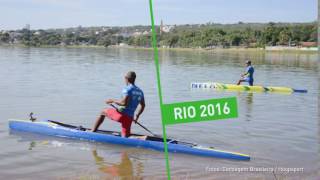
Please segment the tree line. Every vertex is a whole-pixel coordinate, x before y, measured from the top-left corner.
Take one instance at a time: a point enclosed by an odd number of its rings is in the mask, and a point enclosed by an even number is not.
[[[298,46],[302,42],[317,42],[317,23],[291,24],[282,24],[270,23],[263,25],[257,25],[243,24],[239,23],[239,25],[229,26],[216,26],[211,24],[188,28],[188,25],[180,28],[174,28],[173,32],[165,33],[159,37],[159,45],[162,46],[172,47],[193,48],[199,47],[202,48],[209,48],[218,46],[221,47],[240,46],[249,47],[260,47],[282,45]]]
[[[129,27],[119,27],[107,28],[107,30],[98,27],[80,28],[57,29],[43,30],[30,30],[25,28],[20,30],[12,31],[0,31],[0,43],[15,44],[22,44],[26,46],[52,46],[85,45],[92,45],[103,46],[107,47],[111,45],[118,45],[121,43],[126,43],[130,45],[145,46],[150,46],[150,44],[143,34],[143,33],[151,29],[150,26],[133,26]]]
[[[239,22],[238,24],[226,25],[209,23],[197,25],[182,25],[176,26],[169,32],[160,32],[160,27],[156,26],[157,32],[157,40],[159,47],[182,48],[202,48],[225,47],[237,46],[248,47],[260,47],[280,45],[285,45],[296,46],[303,42],[317,42],[317,26],[316,22],[308,23],[278,23],[256,24],[248,24]],[[107,47],[111,45],[118,45],[122,42],[132,46],[145,47],[151,47],[151,37],[150,26],[140,27],[138,34],[130,33],[123,35],[123,29],[119,28],[112,28],[98,33],[87,28],[83,28],[74,31],[48,30],[32,30],[24,29],[15,31],[0,33],[0,42],[5,43],[19,43],[28,46],[37,46],[50,45],[54,46],[61,45],[95,45]],[[142,33],[143,31],[148,33]]]

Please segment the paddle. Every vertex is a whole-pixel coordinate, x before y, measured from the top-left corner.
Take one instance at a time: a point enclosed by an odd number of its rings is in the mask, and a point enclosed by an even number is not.
[[[160,136],[153,133],[148,129],[137,121],[135,120],[133,120],[134,122],[147,131],[151,134],[156,137],[160,137]],[[114,108],[119,112],[118,108],[112,104],[109,104],[110,106]]]
[[[133,119],[134,122],[147,131],[154,136],[160,138],[164,138],[160,136],[153,133],[144,126],[138,122],[134,120]],[[176,140],[174,140],[180,143],[181,144],[192,145],[193,146],[197,144],[193,143],[187,142]],[[119,112],[118,108],[112,104],[109,104],[110,106],[114,108]]]

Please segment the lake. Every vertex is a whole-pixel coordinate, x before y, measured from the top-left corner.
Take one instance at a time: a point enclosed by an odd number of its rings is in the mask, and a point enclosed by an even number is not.
[[[183,140],[191,141],[221,149],[249,154],[252,158],[250,162],[242,162],[177,154],[170,154],[171,175],[177,179],[210,179],[214,177],[222,179],[232,178],[262,178],[271,179],[289,177],[313,179],[317,177],[319,152],[318,129],[318,84],[317,53],[287,53],[232,51],[203,52],[197,51],[162,51],[158,53],[160,57],[162,87],[164,102],[168,103],[236,96],[238,101],[239,118],[233,119],[167,126],[168,136]],[[0,47],[0,108],[0,138],[3,149],[0,153],[0,174],[7,179],[44,179],[102,179],[122,178],[137,179],[166,179],[164,154],[160,152],[130,147],[43,136],[34,134],[9,131],[7,120],[11,118],[26,119],[31,111],[39,119],[49,119],[62,121],[67,123],[91,127],[100,111],[106,107],[104,100],[108,98],[119,98],[124,84],[124,74],[131,69],[137,72],[137,85],[144,90],[147,108],[139,121],[155,133],[162,134],[153,52],[148,50],[91,48],[42,48]],[[246,59],[250,59],[255,67],[255,84],[290,87],[308,89],[308,94],[293,94],[289,95],[270,93],[230,92],[190,90],[190,82],[212,81],[226,83],[235,83],[245,68],[244,63]],[[250,167],[255,168],[303,168],[303,172],[287,173],[283,171],[268,172],[226,172],[222,169],[237,170]],[[120,124],[106,120],[100,129],[119,130]],[[132,132],[147,134],[140,126],[133,125]]]
[[[170,154],[172,174],[191,179],[201,178],[206,179],[218,178],[225,179],[245,179],[249,178],[274,179],[288,178],[307,179],[313,179],[317,177],[319,156],[318,125],[318,96],[319,91],[318,87],[319,77],[317,69],[317,54],[303,53],[294,53],[236,51],[220,51],[204,53],[198,52],[183,52],[161,51],[161,57],[162,67],[161,72],[164,103],[171,103],[185,101],[190,101],[235,96],[238,100],[239,118],[233,119],[168,126],[167,132],[170,136],[214,147],[218,149],[234,151],[249,154],[252,159],[248,162],[239,162],[227,160],[221,160]],[[290,94],[235,92],[204,90],[190,90],[190,82],[205,82],[209,81],[225,83],[236,83],[240,76],[245,71],[245,60],[251,60],[255,70],[255,84],[267,86],[282,86],[308,90],[308,94]],[[303,172],[289,173],[285,172],[286,168],[303,168]],[[253,168],[270,168],[265,171]],[[270,172],[271,167],[276,170]]]

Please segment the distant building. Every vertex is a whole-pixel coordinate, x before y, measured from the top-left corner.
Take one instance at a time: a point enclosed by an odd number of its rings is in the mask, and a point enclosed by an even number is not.
[[[121,32],[119,35],[126,38],[131,36],[131,34],[127,32]]]
[[[24,28],[23,29],[31,30],[30,29],[30,24],[26,24]]]
[[[141,34],[145,35],[149,35],[151,33],[147,31],[145,31]]]
[[[142,35],[142,32],[135,32],[131,35],[135,37]]]
[[[163,27],[162,32],[166,32],[167,33],[171,31],[174,27],[175,26],[171,26],[167,25]]]
[[[9,34],[10,39],[10,43],[17,44],[15,43],[19,43],[19,40],[18,40],[22,35],[22,33],[13,31],[8,32]]]
[[[128,47],[128,44],[124,43],[119,43],[119,46],[122,47]]]
[[[160,35],[163,33],[168,33],[175,27],[170,25],[165,25],[163,24],[163,20],[161,20],[160,29]]]
[[[41,35],[41,32],[39,31],[37,31],[32,34],[36,35]]]
[[[163,20],[161,20],[160,29],[160,36],[162,34],[163,24]]]
[[[110,30],[112,28],[107,27],[103,27],[102,30],[103,31],[105,32],[106,31]]]
[[[82,27],[80,24],[77,28],[77,31],[80,32],[81,32],[83,28]]]
[[[300,42],[300,45],[303,47],[316,47],[317,46],[317,42]]]

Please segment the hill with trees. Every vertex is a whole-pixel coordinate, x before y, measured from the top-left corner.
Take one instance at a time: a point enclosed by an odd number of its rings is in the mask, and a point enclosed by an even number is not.
[[[303,23],[246,23],[240,22],[236,24],[217,24],[213,23],[185,25],[172,25],[169,31],[164,32],[161,26],[156,26],[158,44],[160,47],[175,48],[211,48],[220,47],[224,48],[233,47],[260,47],[281,45],[288,46],[299,46],[303,42],[317,42],[317,22]],[[58,29],[36,30],[24,29],[12,31],[0,31],[0,43],[5,44],[22,44],[26,46],[48,46],[88,45],[103,46],[107,47],[113,45],[125,44],[138,47],[151,47],[151,26],[108,27],[79,27],[74,28]]]

